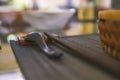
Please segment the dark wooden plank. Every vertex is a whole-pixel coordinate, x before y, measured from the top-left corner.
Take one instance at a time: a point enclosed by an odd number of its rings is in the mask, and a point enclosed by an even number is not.
[[[59,52],[62,52],[64,55],[62,59],[60,60],[52,60],[47,57],[36,45],[20,46],[17,42],[13,41],[11,41],[11,46],[14,52],[15,56],[22,71],[26,79],[27,80],[116,80],[119,78],[116,78],[110,74],[109,74],[103,70],[99,69],[93,65],[89,64],[85,61],[82,59],[78,59],[77,57],[70,55],[72,54],[76,54],[77,53],[70,51],[72,50],[67,49],[64,47],[58,44],[49,44],[50,47]],[[71,38],[78,38],[76,39],[78,40],[83,40],[82,43],[79,43],[79,45],[82,44],[82,45],[86,47],[85,45],[89,43],[88,42],[84,42],[85,40],[86,39],[89,41],[87,36],[75,36],[77,37],[69,37],[65,38],[66,37],[61,38],[62,41],[68,42],[70,42],[70,46],[72,43],[72,45],[74,44],[73,41],[75,40]],[[91,48],[87,50],[82,47],[83,48],[78,48],[86,54],[86,52],[90,52],[90,50]],[[117,63],[119,68],[119,63],[115,60],[113,59],[115,66]],[[96,38],[95,35],[90,35],[94,38]],[[68,39],[70,40],[70,38],[73,40],[68,41]],[[94,56],[98,56],[100,55],[96,55]],[[108,55],[103,54],[106,56]],[[86,38],[85,39],[81,39],[84,38]],[[89,45],[88,49],[90,47]],[[90,44],[92,44],[91,42]],[[93,52],[95,52],[94,50]],[[70,52],[71,54],[69,54]],[[98,54],[97,52],[96,54]],[[92,55],[94,55],[93,53]],[[101,55],[103,55],[102,53]],[[118,70],[119,72],[119,69]]]
[[[120,78],[120,67],[119,69],[120,65],[120,62],[117,60],[113,58],[104,52],[101,47],[100,43],[99,36],[94,34],[95,35],[85,35],[78,37],[77,35],[77,38],[73,37],[75,38],[70,38],[69,36],[69,39],[63,38],[55,38],[48,34],[45,35],[49,36],[49,38],[53,39],[53,40],[69,49],[74,52],[76,53],[74,55],[82,57],[86,59],[96,65],[111,73]],[[96,40],[98,40],[97,42],[99,43],[96,45],[100,47],[96,47],[95,44]],[[92,41],[88,38],[92,37],[94,37],[90,39],[94,39]],[[99,39],[96,39],[97,38]]]

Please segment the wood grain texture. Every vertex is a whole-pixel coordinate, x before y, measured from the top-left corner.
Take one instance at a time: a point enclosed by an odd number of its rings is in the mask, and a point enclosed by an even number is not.
[[[120,77],[111,76],[114,74],[118,76],[120,71],[119,66],[120,68],[120,64],[119,61],[116,60],[104,53],[102,50],[98,36],[99,35],[85,35],[83,36],[64,37],[59,39],[61,41],[62,41],[69,46],[70,45],[72,45],[70,46],[78,51],[80,51],[79,55],[75,52],[72,50],[62,46],[57,43],[53,44],[49,44],[50,47],[59,52],[62,52],[64,55],[61,60],[53,60],[47,57],[36,45],[26,46],[20,46],[17,42],[13,41],[11,41],[11,46],[14,52],[16,58],[26,79],[27,80],[118,80],[119,78]],[[95,66],[98,60],[98,66],[103,67],[102,69],[101,69],[96,66]],[[93,61],[93,63],[92,64],[89,62]],[[107,72],[106,73],[107,66],[108,68]],[[90,60],[91,58],[95,58],[94,59]],[[109,66],[113,66],[111,67],[109,69]],[[72,55],[77,55],[77,57],[75,56]],[[90,58],[89,56],[90,54]],[[114,69],[115,67],[116,69]],[[108,61],[109,60],[111,61]],[[117,70],[117,73],[116,71]]]

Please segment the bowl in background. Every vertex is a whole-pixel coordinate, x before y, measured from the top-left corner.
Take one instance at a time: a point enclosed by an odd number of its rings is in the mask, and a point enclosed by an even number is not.
[[[38,30],[47,30],[58,29],[62,29],[64,26],[69,20],[75,12],[75,10],[73,9],[50,9],[46,10],[42,11],[43,10],[31,11],[24,12],[22,13],[23,19],[24,21],[28,22],[31,26],[32,27]]]

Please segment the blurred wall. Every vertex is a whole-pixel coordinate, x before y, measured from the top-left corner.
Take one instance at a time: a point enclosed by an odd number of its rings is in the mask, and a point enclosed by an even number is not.
[[[42,8],[49,7],[55,7],[62,6],[66,5],[68,0],[35,0],[37,1],[37,5]],[[71,0],[73,5],[73,6],[78,7],[81,0]],[[33,0],[24,0],[29,8],[30,6],[31,8]],[[19,0],[17,0],[17,1],[18,1]]]
[[[66,5],[68,0],[46,0],[47,3],[48,1],[48,5],[51,6]],[[73,6],[78,7],[81,0],[71,0],[73,5]]]
[[[97,7],[102,8],[111,8],[111,6],[112,0],[96,0],[96,3]]]
[[[120,0],[112,0],[112,8],[119,9],[120,9]]]

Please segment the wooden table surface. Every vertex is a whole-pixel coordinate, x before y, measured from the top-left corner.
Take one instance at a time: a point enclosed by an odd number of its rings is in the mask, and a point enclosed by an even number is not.
[[[92,34],[90,35],[83,35],[79,36],[67,37],[60,38],[60,40],[72,46],[72,47],[76,46],[76,48],[78,51],[82,51],[78,54],[82,54],[76,56],[77,53],[71,49],[69,49],[57,43],[53,44],[49,44],[49,46],[59,52],[61,52],[64,54],[62,58],[63,59],[57,60],[51,59],[49,58],[35,45],[20,46],[17,41],[11,41],[11,46],[12,48],[17,61],[26,79],[27,80],[119,80],[120,78],[119,76],[120,72],[120,65],[119,61],[104,53],[101,47],[99,38],[97,34]],[[91,60],[90,60],[91,58],[95,58]],[[106,60],[103,60],[101,59],[105,59]],[[110,60],[111,62],[107,61]],[[100,62],[97,64],[95,63]],[[101,62],[104,61],[103,63]],[[99,58],[100,56],[101,58]],[[108,70],[107,68],[108,66]],[[92,61],[94,62],[91,62]],[[109,65],[106,65],[107,64]]]

